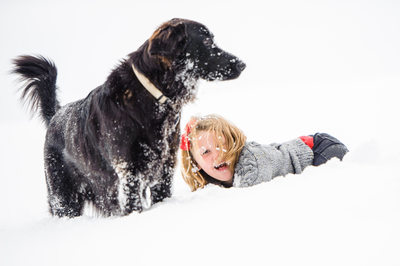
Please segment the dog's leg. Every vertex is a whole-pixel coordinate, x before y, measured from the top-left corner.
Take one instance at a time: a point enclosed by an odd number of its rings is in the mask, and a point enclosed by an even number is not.
[[[160,174],[161,178],[156,179],[158,180],[157,184],[151,187],[152,204],[153,203],[154,204],[163,200],[166,198],[172,197],[171,196],[172,179],[174,175],[175,165],[175,161],[174,161],[172,156],[171,156],[169,161],[164,163]]]
[[[51,214],[55,216],[64,217],[74,217],[79,216],[82,214],[84,203],[84,196],[78,192],[77,185],[72,178],[69,167],[66,165],[63,157],[57,149],[53,148],[45,148],[45,169],[48,192],[48,198]]]
[[[152,187],[151,188],[151,199],[153,204],[154,204],[161,201],[166,198],[171,197],[171,178],[169,175],[165,175],[161,180],[162,180],[162,183],[160,183]]]
[[[143,195],[146,196],[147,188],[143,186],[140,176],[135,176],[133,170],[130,166],[125,160],[119,159],[112,162],[112,166],[114,170],[118,177],[118,199],[120,210],[121,215],[125,215],[129,214],[134,211],[140,212],[143,210],[142,203],[147,203],[142,201]]]
[[[133,211],[142,212],[143,208],[142,205],[142,199],[143,195],[142,194],[140,181],[136,178],[132,176],[131,176],[126,179],[126,183],[124,183],[120,185],[119,194],[119,199],[121,211],[122,214],[125,215],[132,213]]]

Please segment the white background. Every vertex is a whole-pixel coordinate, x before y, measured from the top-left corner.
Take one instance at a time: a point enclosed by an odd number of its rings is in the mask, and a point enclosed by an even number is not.
[[[400,154],[399,98],[400,78],[400,2],[396,1],[201,1],[82,1],[33,1],[3,0],[0,4],[0,141],[0,265],[217,265],[400,265],[400,176],[399,172]],[[175,17],[186,18],[202,22],[214,33],[217,45],[245,60],[247,67],[238,80],[212,83],[200,82],[197,102],[185,107],[181,118],[184,124],[191,115],[217,113],[231,120],[245,132],[249,139],[263,143],[282,142],[302,135],[326,131],[344,142],[350,151],[343,162],[334,160],[320,167],[310,167],[301,175],[276,178],[271,182],[247,189],[223,189],[212,185],[192,194],[176,171],[173,196],[145,212],[120,218],[95,218],[88,216],[69,220],[50,217],[47,210],[47,194],[43,168],[43,146],[45,129],[37,117],[30,119],[29,109],[19,102],[17,78],[9,74],[12,58],[22,54],[41,54],[53,60],[58,68],[59,100],[63,104],[85,97],[93,88],[104,82],[113,67],[129,53],[137,49],[161,23]]]

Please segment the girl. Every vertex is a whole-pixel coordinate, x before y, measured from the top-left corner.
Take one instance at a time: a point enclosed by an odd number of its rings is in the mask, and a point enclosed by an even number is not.
[[[247,187],[268,181],[277,176],[283,176],[289,173],[299,174],[309,165],[319,166],[335,156],[341,160],[348,151],[345,145],[335,138],[325,133],[317,133],[312,136],[303,136],[281,144],[261,145],[255,142],[246,142],[246,138],[240,129],[218,115],[210,115],[203,117],[193,117],[188,123],[182,136],[180,147],[182,149],[181,156],[182,167],[181,171],[185,181],[193,191],[204,187],[208,182],[226,187]]]

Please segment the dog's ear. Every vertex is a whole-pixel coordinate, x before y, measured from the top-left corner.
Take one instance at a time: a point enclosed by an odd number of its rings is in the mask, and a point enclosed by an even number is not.
[[[170,24],[166,24],[160,27],[153,35],[149,40],[149,44],[148,53],[153,56],[171,57],[183,51],[187,41],[187,37],[186,26],[184,22],[180,22],[174,25]]]

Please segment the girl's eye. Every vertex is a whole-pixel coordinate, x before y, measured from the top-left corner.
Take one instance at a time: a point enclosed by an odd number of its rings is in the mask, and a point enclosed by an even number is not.
[[[204,150],[201,155],[204,155],[210,152],[209,150]]]

